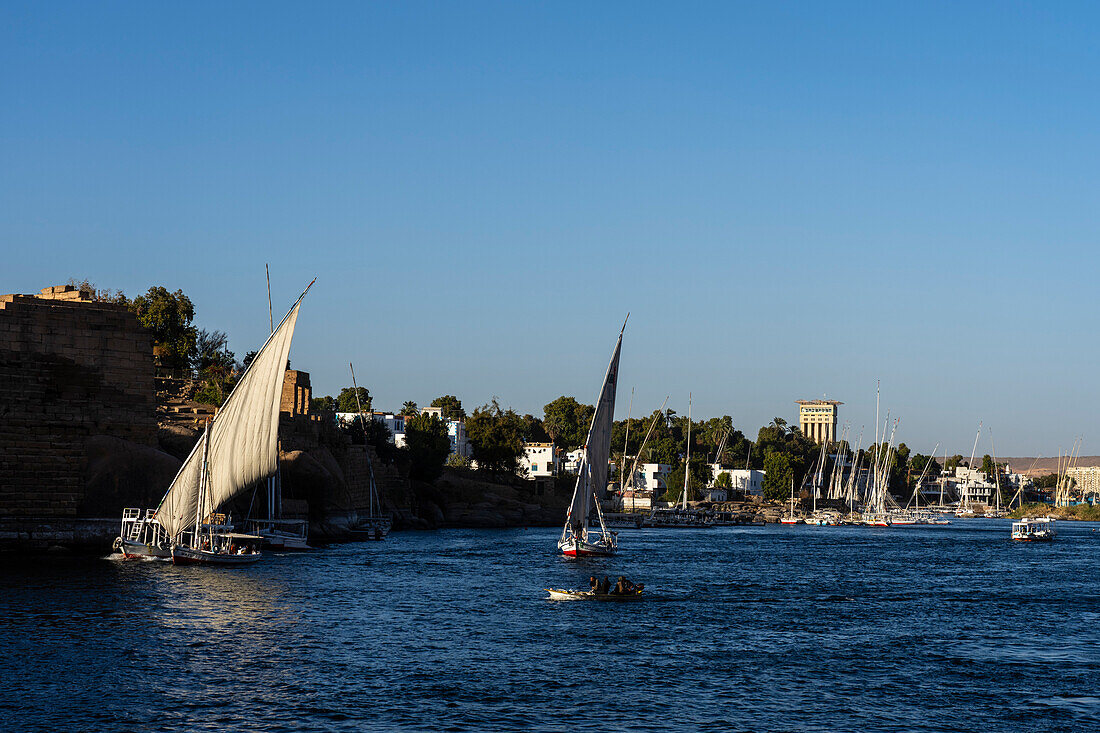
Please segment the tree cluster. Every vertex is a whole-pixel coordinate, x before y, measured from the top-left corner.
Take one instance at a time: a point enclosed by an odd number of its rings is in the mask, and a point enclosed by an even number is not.
[[[470,442],[472,457],[477,463],[480,469],[499,474],[514,474],[518,468],[518,460],[523,451],[525,422],[513,409],[503,410],[495,398],[488,404],[477,408],[465,421],[466,435]]]

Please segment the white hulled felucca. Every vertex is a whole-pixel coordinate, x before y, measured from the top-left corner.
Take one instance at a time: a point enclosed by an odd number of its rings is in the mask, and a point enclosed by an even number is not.
[[[612,424],[614,413],[621,345],[626,322],[624,321],[605,376],[584,447],[583,459],[579,468],[574,493],[566,516],[562,534],[557,546],[564,555],[572,557],[612,555],[617,550],[617,535],[606,528],[599,504],[599,495],[604,492],[607,484]],[[594,507],[598,522],[598,531],[591,523],[590,515]]]

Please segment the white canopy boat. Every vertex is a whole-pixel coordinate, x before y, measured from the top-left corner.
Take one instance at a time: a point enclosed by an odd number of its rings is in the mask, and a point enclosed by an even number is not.
[[[1028,541],[1032,542],[1053,541],[1056,535],[1055,520],[1047,517],[1027,518],[1012,524],[1012,540],[1019,541]]]
[[[608,530],[599,505],[599,496],[606,488],[610,451],[611,433],[614,410],[621,345],[626,322],[624,321],[607,370],[595,409],[587,438],[574,492],[557,547],[564,555],[572,557],[613,555],[617,549],[617,534]],[[590,515],[594,506],[600,528],[592,527]]]

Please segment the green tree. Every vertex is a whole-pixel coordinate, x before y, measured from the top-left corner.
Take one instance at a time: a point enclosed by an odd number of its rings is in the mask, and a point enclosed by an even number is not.
[[[150,287],[146,294],[137,297],[128,305],[136,315],[140,324],[152,331],[158,354],[158,363],[167,368],[183,369],[189,366],[195,353],[197,330],[192,324],[195,310],[190,299],[180,289],[173,293],[160,286]]]
[[[228,396],[229,392],[221,381],[216,379],[205,379],[196,390],[193,398],[195,402],[202,404],[209,404],[219,408]]]
[[[237,381],[241,367],[236,362],[233,352],[228,350],[226,333],[219,331],[208,331],[204,329],[197,332],[195,349],[192,359],[192,367],[200,377],[201,385],[195,395],[194,401],[220,406],[231,392]]]
[[[981,471],[992,481],[994,479],[995,469],[994,461],[990,455],[986,454],[982,459]]]
[[[782,453],[772,452],[764,459],[763,468],[765,475],[763,486],[763,494],[766,499],[782,501],[789,498],[794,474],[788,456]]]
[[[555,444],[566,449],[581,447],[587,438],[587,434],[594,411],[594,407],[580,403],[573,397],[562,396],[544,406],[543,426]]]
[[[495,473],[503,473],[514,474],[518,467],[518,461],[523,449],[523,436],[524,424],[522,418],[511,409],[503,411],[495,398],[491,403],[478,408],[466,420],[466,433],[471,445],[472,458],[477,462],[479,469]]]
[[[524,426],[523,435],[523,439],[525,443],[542,443],[551,442],[551,438],[545,429],[542,420],[529,414],[524,414],[522,418]]]
[[[430,404],[431,407],[442,408],[442,415],[445,420],[462,420],[466,418],[466,413],[459,399],[453,395],[443,395],[433,400]]]
[[[419,415],[419,407],[415,401],[405,401],[401,410],[401,414],[407,417],[413,417]]]
[[[447,459],[445,465],[450,468],[469,469],[471,466],[471,459],[456,453],[451,453]]]
[[[1039,489],[1052,489],[1056,487],[1058,482],[1059,477],[1057,473],[1052,473],[1039,477],[1033,481],[1035,487]]]
[[[715,487],[727,489],[731,489],[733,486],[732,478],[730,473],[724,471],[719,473],[715,480]]]
[[[919,478],[921,473],[925,471],[925,467],[928,466],[927,470],[925,474],[926,480],[938,478],[941,473],[941,467],[937,460],[933,457],[915,453],[910,461],[910,469],[914,477],[914,481]]]
[[[228,350],[228,337],[223,331],[209,331],[202,329],[197,332],[196,337],[194,354],[192,360],[192,365],[200,374],[204,372],[213,371],[220,373],[228,373],[236,369],[236,363],[234,353]]]
[[[709,482],[711,474],[710,468],[704,457],[693,457],[690,462],[690,474],[688,480],[688,500],[690,501],[702,499]],[[663,498],[667,501],[675,501],[680,498],[684,487],[684,479],[685,465],[682,463],[669,474],[666,480],[667,491]]]
[[[332,413],[336,412],[336,400],[331,396],[323,396],[321,397],[313,397],[310,401],[310,408],[312,413]]]
[[[957,454],[946,458],[944,466],[945,470],[952,472],[959,466],[966,466],[967,462],[962,455]]]
[[[406,447],[410,461],[410,478],[427,482],[434,482],[442,473],[444,465],[450,452],[450,441],[445,423],[433,414],[419,414],[406,420]]]
[[[359,403],[361,403],[363,413],[370,413],[372,408],[372,399],[368,390],[366,387],[358,387],[357,389],[350,387],[344,387],[340,392],[336,399],[337,407],[337,412],[346,413],[353,413],[359,411]],[[357,404],[356,395],[358,390],[358,402]]]

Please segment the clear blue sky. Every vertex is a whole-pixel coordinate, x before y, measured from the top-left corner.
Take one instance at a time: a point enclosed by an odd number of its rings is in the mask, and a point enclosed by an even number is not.
[[[323,395],[346,385],[349,360],[384,408],[454,392],[470,408],[493,397],[532,414],[561,393],[592,402],[622,318],[632,312],[623,347],[620,417],[635,385],[635,414],[656,409],[666,394],[681,412],[692,390],[698,416],[729,414],[751,436],[775,415],[796,419],[795,398],[842,399],[842,419],[872,431],[875,379],[883,382],[883,405],[902,417],[901,438],[922,453],[938,442],[968,454],[978,420],[992,426],[999,455],[1051,455],[1084,434],[1086,453],[1100,451],[1092,409],[1099,403],[1096,291],[1100,154],[1098,10],[1086,3],[417,3],[5,3],[0,14],[0,292],[28,292],[75,277],[135,294],[156,283],[185,290],[197,305],[199,326],[227,331],[238,356],[260,344],[268,326],[263,266],[270,262],[276,309],[283,311],[314,275],[318,282],[304,305],[292,357]]]

